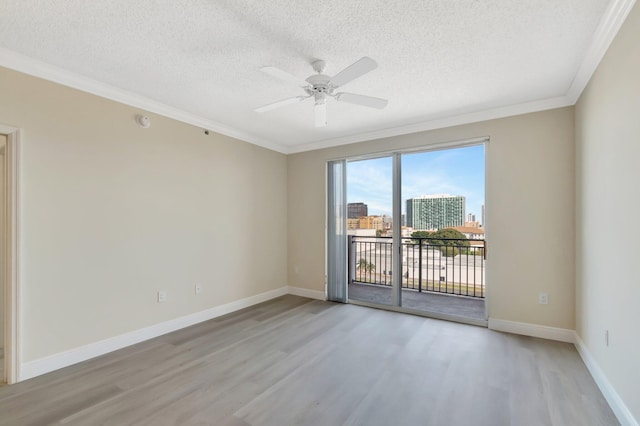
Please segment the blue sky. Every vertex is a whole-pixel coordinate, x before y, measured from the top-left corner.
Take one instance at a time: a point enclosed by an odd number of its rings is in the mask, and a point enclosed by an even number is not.
[[[484,202],[484,145],[402,155],[402,211],[405,212],[406,204],[405,200],[422,195],[443,194],[466,196],[466,213],[476,214],[476,220],[481,221],[481,206]],[[365,202],[368,206],[370,215],[391,215],[392,206],[392,159],[388,157],[376,159],[349,162],[347,166],[347,202]]]

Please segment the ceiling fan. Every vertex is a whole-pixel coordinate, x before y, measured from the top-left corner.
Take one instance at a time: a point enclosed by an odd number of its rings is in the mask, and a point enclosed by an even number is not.
[[[315,127],[322,127],[327,125],[326,101],[330,98],[340,101],[378,109],[384,109],[389,100],[374,97],[344,92],[336,92],[336,89],[377,68],[377,63],[369,57],[363,57],[332,77],[324,74],[326,67],[326,62],[322,60],[315,61],[311,64],[317,74],[312,75],[305,80],[300,79],[287,72],[271,66],[260,68],[263,72],[288,83],[294,84],[300,87],[305,91],[306,95],[286,99],[265,105],[255,109],[255,111],[261,113],[291,104],[297,103],[313,97],[315,102]]]

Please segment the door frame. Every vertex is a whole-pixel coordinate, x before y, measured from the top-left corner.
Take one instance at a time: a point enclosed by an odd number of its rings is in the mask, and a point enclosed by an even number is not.
[[[0,379],[8,384],[12,384],[20,381],[21,339],[20,306],[21,297],[19,259],[19,208],[20,204],[19,189],[20,128],[0,124],[0,134],[6,135],[7,139],[5,151],[5,221],[0,225],[5,228],[4,253],[4,269],[3,284],[5,295],[4,347],[5,377]]]

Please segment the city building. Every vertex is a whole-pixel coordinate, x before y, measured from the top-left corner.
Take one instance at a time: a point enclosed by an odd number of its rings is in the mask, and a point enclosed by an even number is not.
[[[409,238],[414,231],[414,229],[409,227],[403,226],[401,228],[401,236],[405,238]],[[393,229],[386,231],[387,232],[383,235],[387,237],[392,237],[393,235]]]
[[[375,229],[353,229],[348,231],[348,235],[359,237],[376,237],[376,234],[377,230]]]
[[[446,194],[438,194],[436,195],[427,195],[406,200],[407,226],[419,230],[435,230],[444,228],[464,225],[465,203],[465,196],[454,196]]]
[[[347,229],[350,230],[355,230],[360,228],[359,224],[360,222],[358,218],[347,218]]]
[[[391,216],[385,215],[382,216],[383,222],[383,228],[386,230],[392,229],[393,225],[393,221]]]
[[[355,203],[347,203],[347,217],[351,219],[356,219],[360,217],[368,216],[368,205],[361,202]]]
[[[478,228],[482,226],[480,222],[476,220],[476,215],[471,213],[470,213],[468,214],[467,215],[467,219],[465,223],[464,222],[464,227],[474,228]]]
[[[365,216],[359,218],[359,229],[370,229],[383,230],[383,217],[379,216]]]
[[[484,229],[480,227],[460,226],[450,228],[458,231],[463,234],[466,238],[471,239],[485,239],[485,233]]]

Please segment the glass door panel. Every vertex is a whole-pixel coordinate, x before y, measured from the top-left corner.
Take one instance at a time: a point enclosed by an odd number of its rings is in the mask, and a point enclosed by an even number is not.
[[[348,251],[348,299],[380,305],[393,305],[392,231],[392,157],[378,158],[347,162],[347,219]]]
[[[484,144],[464,147],[402,155],[401,196],[403,219],[403,238],[401,244],[402,268],[401,295],[401,306],[409,309],[433,313],[468,317],[485,320],[484,297],[484,259],[485,251],[484,228]]]

